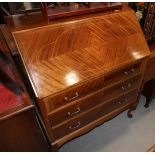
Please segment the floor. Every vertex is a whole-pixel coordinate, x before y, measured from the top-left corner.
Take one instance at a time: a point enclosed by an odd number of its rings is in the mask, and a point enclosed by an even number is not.
[[[144,108],[145,98],[144,96],[141,96],[140,102],[138,106],[136,111],[133,112],[133,118],[129,119],[127,116],[127,111],[124,112],[119,115],[110,121],[98,127],[97,127],[88,133],[73,140],[67,143],[61,147],[59,151],[62,152],[86,152],[84,151],[91,152],[131,152],[142,152],[147,151],[154,143],[155,145],[155,99],[152,101],[149,108]]]

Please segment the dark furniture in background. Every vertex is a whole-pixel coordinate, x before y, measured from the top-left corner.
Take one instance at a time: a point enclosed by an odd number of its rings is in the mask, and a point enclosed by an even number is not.
[[[4,15],[2,9],[0,9],[0,20],[0,24],[4,24]],[[3,3],[0,3],[0,8],[2,7]]]
[[[147,41],[150,42],[154,40],[155,38],[155,4],[154,2],[150,2],[148,5],[147,12],[144,25],[143,30],[145,36]]]
[[[155,96],[155,79],[152,79],[146,83],[145,84],[144,88],[143,89],[143,94],[146,98],[146,100],[145,107],[148,108],[150,103]]]
[[[145,74],[144,79],[145,84],[142,92],[143,94],[146,98],[146,100],[145,107],[148,108],[152,100],[155,96],[155,43],[152,42],[149,47],[150,49],[151,54],[149,60],[147,64],[147,69]]]
[[[0,103],[1,105],[0,113],[0,151],[49,151],[49,146],[46,139],[38,117],[37,116],[34,107],[23,82],[21,79],[13,61],[10,54],[10,50],[5,39],[4,35],[6,31],[6,29],[5,25],[0,25],[0,48],[5,54],[10,62],[10,63],[5,65],[9,65],[9,68],[14,78],[16,83],[24,90],[20,95],[17,95],[13,92],[10,90],[8,90],[8,94],[6,94],[3,98]],[[8,101],[12,100],[14,97],[16,100],[16,95],[17,97],[17,104],[12,103],[12,105],[8,104]],[[1,84],[3,84],[3,80]],[[12,96],[10,95],[12,92]]]
[[[15,151],[16,152],[20,151],[22,152],[26,152],[37,151],[35,152],[49,151],[48,145],[42,132],[38,123],[35,112],[33,108],[27,109],[29,108],[22,108],[19,113],[17,110],[13,110],[16,112],[11,112],[11,116],[9,116],[9,115],[10,114],[2,115],[7,118],[4,118],[5,119],[0,118],[0,151],[4,151],[11,152]],[[7,117],[7,115],[8,115],[8,118]]]
[[[146,39],[148,43],[152,43],[150,42],[154,41],[155,37],[155,3],[153,2],[145,2],[147,7],[147,9],[145,9],[143,13],[143,17],[140,21],[141,26],[144,33]],[[135,12],[137,11],[137,7],[135,2],[130,2],[128,3],[129,7],[130,7],[135,10]]]
[[[10,11],[11,15],[19,14],[22,13],[26,13],[24,14],[31,12],[36,12],[41,10],[41,5],[40,4],[42,3],[36,2],[8,2],[8,4]]]
[[[55,19],[56,18],[72,16],[89,13],[98,12],[109,10],[113,10],[120,9],[123,7],[122,3],[116,2],[75,2],[45,2],[41,3],[37,2],[8,2],[10,3],[5,3],[5,7],[2,3],[3,8],[2,10],[6,13],[12,15],[23,13],[27,15],[27,13],[39,11],[41,11],[45,17],[49,20]]]
[[[43,13],[48,20],[50,21],[56,18],[65,17],[67,17],[72,16],[85,14],[97,12],[101,12],[109,10],[118,10],[122,9],[123,6],[122,3],[116,2],[63,2],[65,3],[59,2],[61,3],[53,3],[52,7],[49,7],[48,3],[42,3],[42,9]]]
[[[145,83],[142,94],[146,97],[146,101],[145,105],[146,109],[149,105],[151,101],[155,96],[155,3],[153,2],[145,2],[147,7],[148,8],[144,10],[143,17],[140,21],[141,26],[144,33],[146,39],[149,45],[150,50],[151,54],[147,64],[147,69],[145,73],[144,80]],[[136,3],[131,3],[129,2],[128,4],[131,8],[135,10],[136,13],[137,9]]]
[[[145,106],[146,108],[150,106],[149,105],[154,97],[155,97],[155,3],[150,2],[149,4],[148,2],[148,7],[147,9],[145,18],[143,26],[143,31],[146,39],[149,45],[150,50],[151,54],[147,65],[147,69],[144,78],[145,85],[144,86],[142,94],[146,97],[146,101]]]

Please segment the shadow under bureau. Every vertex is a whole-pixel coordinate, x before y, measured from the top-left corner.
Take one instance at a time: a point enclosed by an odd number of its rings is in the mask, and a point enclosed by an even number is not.
[[[114,117],[123,111],[129,109],[128,116],[132,117],[131,111],[135,109],[137,105],[143,82],[143,77],[145,72],[145,68],[150,52],[139,24],[132,10],[125,10],[103,15],[89,16],[84,18],[72,19],[73,20],[52,24],[41,27],[14,32],[13,34],[21,56],[24,65],[30,81],[35,93],[50,139],[52,147],[56,149],[66,142],[74,138],[87,132],[97,126]]]

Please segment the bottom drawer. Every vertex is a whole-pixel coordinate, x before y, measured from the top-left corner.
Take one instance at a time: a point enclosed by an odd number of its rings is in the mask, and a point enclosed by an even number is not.
[[[76,130],[77,130],[93,121],[117,109],[117,108],[124,107],[122,106],[130,104],[134,101],[135,101],[137,96],[138,90],[135,90],[131,92],[124,96],[117,98],[112,101],[105,103],[101,104],[90,110],[86,112],[86,113],[76,117],[77,118],[71,119],[69,120],[64,123],[61,124],[52,128],[52,131],[56,139],[62,138],[64,136],[71,133]]]

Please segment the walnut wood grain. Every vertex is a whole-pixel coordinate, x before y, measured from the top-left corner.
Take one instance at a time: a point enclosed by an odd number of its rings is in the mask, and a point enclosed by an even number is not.
[[[85,89],[85,87],[81,87],[84,88],[86,92],[85,95],[81,96],[78,90],[79,89],[74,89],[70,91],[67,92],[67,94],[72,94],[70,93],[75,94],[76,91],[79,95],[76,99],[69,102],[68,102],[64,100],[66,95],[66,94],[62,94],[52,98],[49,100],[44,100],[47,114],[49,115],[58,111],[65,108],[67,105],[67,107],[73,105],[71,104],[76,103],[83,100],[83,98],[87,98],[86,97],[100,92],[101,90],[102,94],[102,98],[103,100],[107,100],[109,98],[113,97],[118,94],[121,93],[122,93],[135,87],[139,87],[140,82],[139,79],[141,78],[141,74],[136,75],[129,79],[126,79],[118,81],[115,83],[110,84],[105,87],[106,86],[102,85],[99,87],[98,87],[97,91],[94,91],[90,92],[89,89]],[[100,81],[99,82],[100,84]],[[93,89],[93,86],[92,87]],[[90,93],[87,93],[88,92]]]
[[[140,94],[144,74],[147,60],[149,56],[150,52],[139,24],[134,13],[130,10],[125,10],[106,14],[101,14],[83,17],[81,16],[75,18],[63,20],[58,20],[49,25],[21,31],[15,32],[13,34],[21,56],[38,101],[51,141],[51,145],[55,148],[59,147],[67,141],[87,132],[97,126],[114,117],[124,110],[129,109],[128,116],[131,116],[131,111],[136,108]],[[74,129],[79,123],[75,124],[79,117],[83,124],[81,127],[76,130],[69,132],[65,125],[71,125]],[[129,96],[129,100],[126,104],[120,105],[113,103],[119,99],[123,100],[126,95]],[[75,113],[76,115],[67,118],[68,109],[70,113]],[[125,90],[122,90],[122,86],[129,89]],[[78,105],[83,110],[79,112]],[[89,117],[84,117],[88,113],[89,113]],[[129,83],[134,87],[130,88]],[[134,90],[130,95],[130,92]],[[71,124],[67,123],[72,122]]]
[[[75,21],[56,24],[24,31],[15,32],[14,36],[20,51],[21,56],[22,56],[35,91],[38,98],[43,98],[55,93],[57,93],[69,87],[93,77],[99,75],[103,75],[110,71],[115,69],[126,64],[131,63],[139,59],[141,59],[149,55],[149,50],[139,25],[133,12],[131,11],[123,11],[125,12],[111,14],[92,18],[88,18],[80,20],[75,20]]]
[[[63,108],[61,106],[61,109],[53,113],[49,114],[49,122],[51,126],[53,126],[63,122],[66,120],[73,118],[73,117],[78,115],[97,105],[100,103],[101,103],[102,99],[102,90],[98,91],[92,94],[88,95],[80,100],[79,100],[76,102],[74,102]],[[61,116],[60,118],[60,114],[61,112]]]

